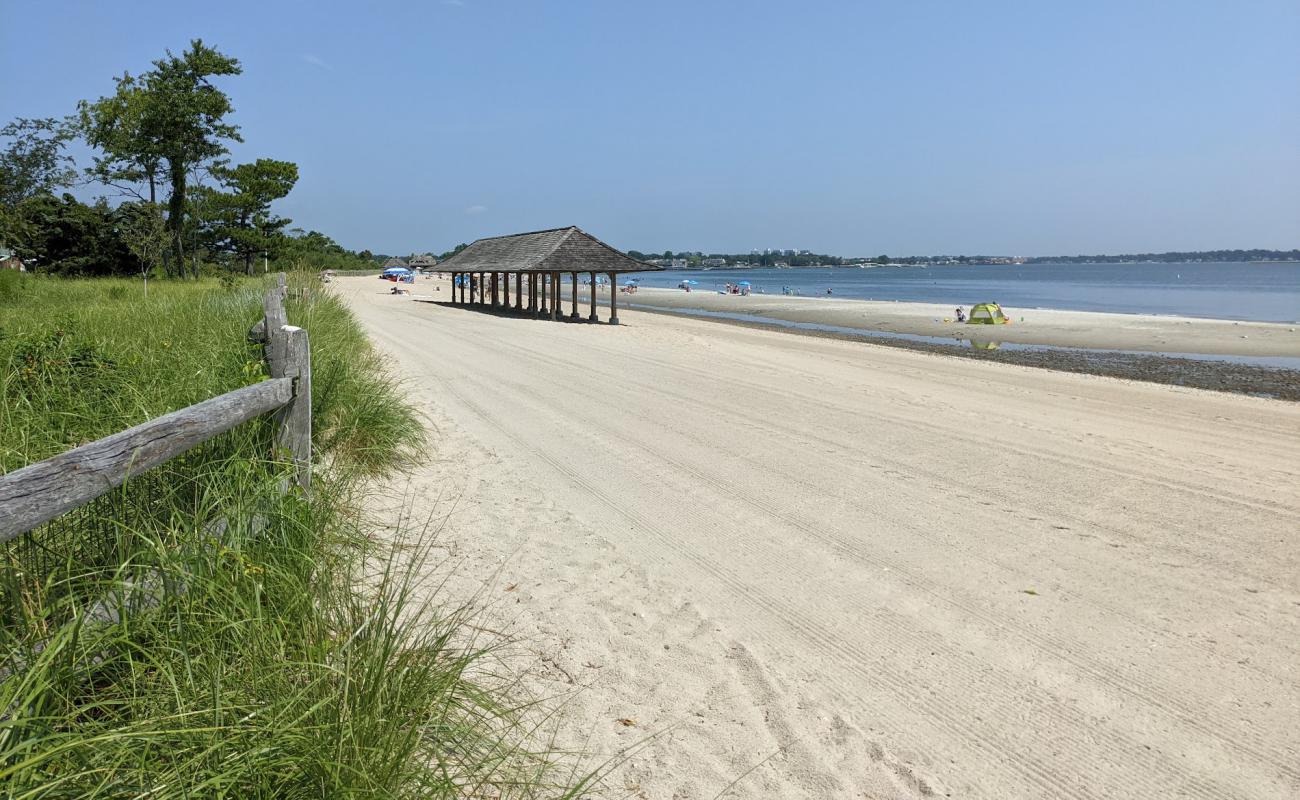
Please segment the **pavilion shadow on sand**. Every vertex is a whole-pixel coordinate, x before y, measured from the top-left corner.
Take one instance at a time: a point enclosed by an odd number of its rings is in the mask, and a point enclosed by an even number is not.
[[[578,307],[578,275],[590,273],[591,288],[589,322],[598,322],[596,303],[597,276],[602,273],[610,277],[610,324],[617,324],[617,275],[625,273],[662,270],[663,268],[639,261],[595,238],[574,226],[560,228],[477,240],[438,266],[440,270],[453,273],[452,302],[459,304],[470,304],[531,314],[537,317],[548,316],[555,321],[565,318],[562,306],[561,275],[571,273],[571,310],[566,319],[582,320]],[[512,276],[515,284],[512,305],[511,284]]]

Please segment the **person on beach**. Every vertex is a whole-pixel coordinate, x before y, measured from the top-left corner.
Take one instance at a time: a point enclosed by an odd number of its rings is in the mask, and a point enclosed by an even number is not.
[[[963,308],[959,306],[955,311],[956,319],[959,324],[965,322],[966,317]]]

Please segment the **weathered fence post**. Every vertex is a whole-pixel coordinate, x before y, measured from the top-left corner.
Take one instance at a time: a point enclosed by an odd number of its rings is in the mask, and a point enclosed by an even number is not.
[[[264,311],[266,341],[269,346],[274,337],[278,335],[282,327],[287,324],[287,316],[284,306],[285,289],[284,284],[285,277],[282,272],[276,276],[276,286],[268,290],[265,296],[263,305]]]
[[[310,490],[311,478],[311,365],[308,332],[295,326],[281,325],[273,334],[269,324],[268,358],[271,376],[275,378],[294,378],[293,399],[276,413],[277,428],[275,440],[277,448],[287,450],[295,469],[297,482],[305,492]]]

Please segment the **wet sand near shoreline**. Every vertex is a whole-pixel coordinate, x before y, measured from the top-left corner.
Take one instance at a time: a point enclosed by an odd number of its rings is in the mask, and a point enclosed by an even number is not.
[[[337,286],[429,417],[430,459],[393,492],[413,504],[411,518],[445,520],[440,542],[461,567],[460,581],[483,592],[488,612],[538,656],[534,684],[544,696],[565,698],[563,744],[603,756],[627,754],[610,794],[659,799],[728,796],[777,798],[848,797],[1273,798],[1300,793],[1300,739],[1292,722],[1300,701],[1300,557],[1295,532],[1300,529],[1300,404],[958,358],[634,310],[620,311],[619,327],[553,323],[389,295],[379,280],[357,278]],[[447,290],[423,279],[415,290],[445,301]]]
[[[1004,307],[1013,324],[996,326],[960,324],[953,321],[955,307],[916,303],[839,299],[832,297],[796,297],[752,294],[747,296],[725,295],[712,291],[642,288],[633,295],[619,295],[622,301],[668,309],[694,309],[751,315],[792,322],[807,323],[954,339],[1047,345],[1064,347],[1249,356],[1279,356],[1300,358],[1300,323],[1284,324],[1194,318]]]

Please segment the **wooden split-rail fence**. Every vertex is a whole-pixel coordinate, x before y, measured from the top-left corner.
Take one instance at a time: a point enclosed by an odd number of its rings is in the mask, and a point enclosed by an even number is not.
[[[252,419],[271,413],[276,415],[275,445],[292,462],[295,481],[305,491],[311,491],[311,369],[308,332],[288,324],[284,303],[287,282],[282,272],[264,297],[264,318],[249,331],[250,338],[263,344],[271,378],[153,419],[140,425],[0,476],[0,543],[16,538],[92,501],[142,473],[160,465]]]

